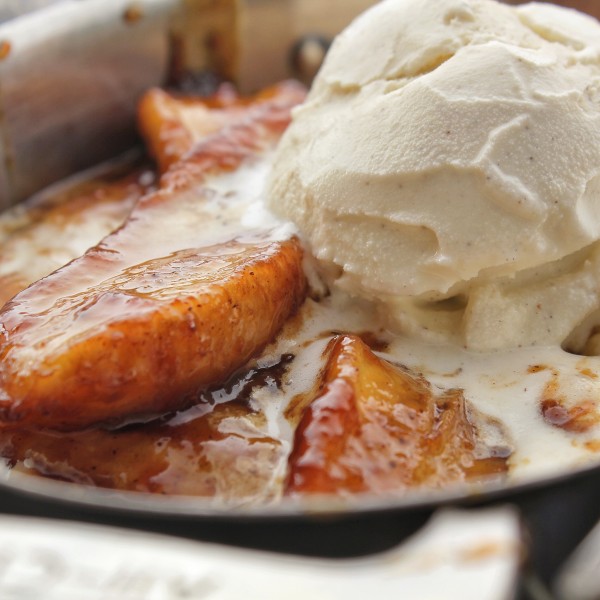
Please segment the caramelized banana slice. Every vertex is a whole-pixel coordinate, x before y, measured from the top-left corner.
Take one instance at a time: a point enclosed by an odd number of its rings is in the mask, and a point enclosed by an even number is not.
[[[245,405],[230,402],[213,407],[209,405],[192,408],[166,421],[133,426],[113,431],[98,429],[69,433],[21,430],[2,433],[1,454],[15,464],[15,469],[71,482],[114,489],[155,493],[211,497],[221,502],[236,503],[264,501],[278,496],[287,453],[283,444],[263,432],[255,414]]]
[[[287,485],[287,494],[325,493],[341,495],[362,492],[395,492],[422,485],[436,487],[466,479],[472,473],[478,476],[506,471],[506,458],[481,458],[476,455],[477,444],[476,433],[465,412],[465,402],[460,391],[451,391],[436,397],[427,382],[411,373],[379,358],[357,337],[345,335],[334,338],[328,349],[328,360],[322,379],[321,394],[307,408],[296,432]]]
[[[0,216],[0,227],[13,219],[13,211],[21,214],[21,225],[13,228],[0,243],[0,307],[30,284],[78,257],[123,223],[135,203],[147,190],[146,180],[153,181],[151,171],[136,168],[133,172],[112,180],[108,175],[94,178],[54,193]]]
[[[262,110],[263,105],[270,104],[277,98],[294,98],[296,103],[302,102],[306,90],[296,82],[284,82],[266,89],[250,100],[241,96],[229,85],[222,85],[214,96],[203,98],[169,93],[161,89],[155,88],[145,93],[140,102],[138,113],[138,125],[150,152],[156,160],[161,172],[166,172],[168,168],[191,152],[195,146],[207,136],[221,130],[227,126],[234,126],[245,120],[253,118],[253,112]]]
[[[287,122],[293,101],[280,97],[262,105],[253,117],[200,145],[182,168],[156,192],[139,201],[124,226],[78,259],[17,295],[0,313],[0,409],[3,420],[33,426],[67,430],[156,414],[188,405],[197,388],[223,380],[269,342],[304,297],[306,284],[302,268],[302,250],[297,240],[276,231],[244,229],[233,208],[229,219],[222,219],[222,208],[247,192],[243,178],[231,179],[230,173],[248,161],[253,163],[246,171],[253,173],[260,153],[274,145]]]
[[[281,390],[282,377],[292,356],[285,355],[271,361],[253,365],[250,369],[239,372],[223,384],[202,390],[195,405],[190,408],[147,423],[131,425],[114,430],[93,428],[78,432],[62,432],[23,428],[0,428],[0,455],[16,471],[101,487],[164,494],[194,495],[214,498],[219,502],[238,504],[264,502],[280,497],[287,464],[288,445],[270,434],[273,419],[254,402],[254,393],[263,389],[267,380],[271,389]]]

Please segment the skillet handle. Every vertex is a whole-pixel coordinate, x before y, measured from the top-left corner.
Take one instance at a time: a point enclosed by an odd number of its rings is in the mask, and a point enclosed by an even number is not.
[[[554,584],[554,589],[557,597],[561,600],[597,600],[600,596],[600,521],[576,549],[561,570]]]
[[[548,486],[522,492],[513,499],[520,509],[530,536],[529,569],[549,588],[553,588],[562,567],[574,550],[600,519],[600,469],[596,468],[574,474]],[[575,599],[569,595],[569,600]]]

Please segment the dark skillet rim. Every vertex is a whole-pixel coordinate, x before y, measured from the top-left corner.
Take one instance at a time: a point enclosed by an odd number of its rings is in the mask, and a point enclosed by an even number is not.
[[[553,490],[578,479],[597,477],[600,482],[600,461],[595,463],[545,477],[541,477],[508,485],[496,480],[474,485],[454,487],[450,489],[420,491],[402,495],[363,495],[342,499],[326,496],[303,499],[286,498],[275,503],[255,506],[237,506],[195,496],[166,496],[142,492],[112,490],[75,483],[57,481],[20,473],[11,473],[4,467],[0,467],[0,477],[4,475],[4,481],[0,481],[0,510],[3,492],[19,496],[25,501],[34,502],[38,508],[57,506],[63,509],[84,510],[100,514],[136,518],[155,518],[202,520],[206,519],[239,522],[292,520],[336,520],[388,513],[407,513],[429,511],[446,506],[464,506],[486,504],[498,501],[517,502],[519,497],[531,493],[551,494]]]

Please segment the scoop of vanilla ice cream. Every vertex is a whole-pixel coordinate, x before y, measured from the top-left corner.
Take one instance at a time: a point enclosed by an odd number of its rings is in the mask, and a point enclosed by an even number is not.
[[[278,151],[268,193],[270,208],[296,223],[331,285],[377,302],[401,330],[482,350],[529,344],[583,343],[587,335],[577,327],[591,327],[600,303],[600,252],[594,243],[600,238],[600,23],[570,9],[536,3],[513,8],[490,0],[384,0],[362,15],[336,39],[305,103],[296,113]]]

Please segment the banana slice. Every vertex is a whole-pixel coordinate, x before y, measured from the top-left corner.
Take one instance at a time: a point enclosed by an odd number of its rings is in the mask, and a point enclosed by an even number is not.
[[[294,448],[290,458],[287,493],[291,495],[321,493],[345,495],[361,492],[395,492],[423,486],[438,487],[465,480],[470,477],[497,474],[506,471],[506,457],[483,456],[477,440],[477,431],[469,419],[462,393],[454,389],[437,396],[424,379],[405,369],[394,365],[376,356],[360,338],[350,335],[341,335],[332,339],[318,397],[307,408],[296,432]]]
[[[199,388],[224,380],[268,343],[304,299],[306,287],[300,242],[284,227],[243,225],[244,193],[251,194],[239,172],[256,172],[258,161],[274,146],[288,122],[290,110],[299,98],[283,89],[240,122],[206,139],[160,183],[162,188],[140,200],[123,226],[81,257],[20,293],[0,313],[0,414],[3,420],[31,426],[68,430],[147,417],[192,404]],[[222,219],[222,208],[238,196],[240,218]]]

